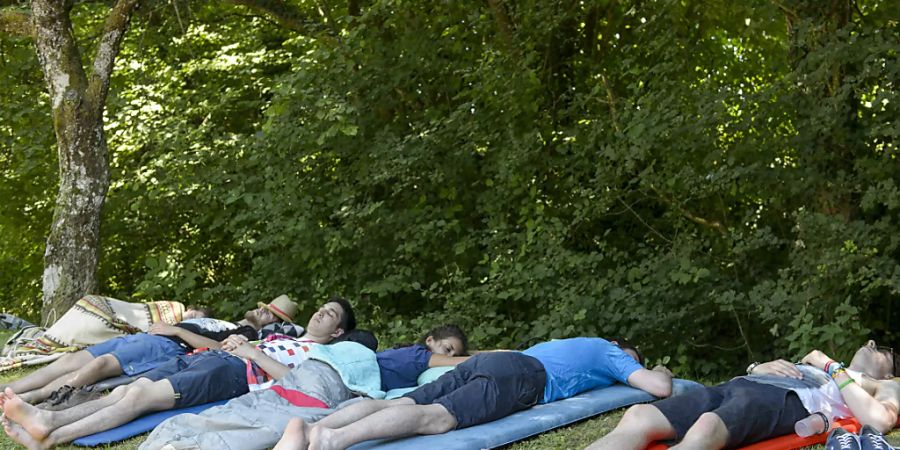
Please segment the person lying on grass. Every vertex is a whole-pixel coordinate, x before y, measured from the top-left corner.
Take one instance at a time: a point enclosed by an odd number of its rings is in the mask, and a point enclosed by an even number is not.
[[[303,362],[269,389],[258,390],[233,399],[226,404],[208,409],[198,414],[183,414],[167,419],[157,426],[141,445],[139,450],[158,450],[164,448],[240,448],[245,450],[268,449],[278,442],[291,417],[299,417],[308,422],[314,422],[334,412],[338,405],[357,396],[346,386],[351,383],[342,378],[340,367],[317,360],[310,359]],[[467,339],[463,331],[453,325],[441,325],[425,333],[419,344],[400,346],[376,354],[374,359],[380,372],[381,390],[386,392],[393,389],[415,387],[420,375],[430,367],[453,366],[466,360]]]
[[[183,316],[186,320],[174,325],[154,323],[147,332],[117,337],[74,353],[68,354],[40,369],[8,384],[25,402],[36,403],[45,400],[55,391],[63,386],[80,387],[89,385],[104,379],[122,375],[134,376],[152,369],[173,357],[183,355],[200,347],[219,348],[219,342],[230,335],[240,334],[256,340],[260,329],[269,324],[278,321],[292,322],[298,306],[286,296],[280,296],[267,305],[260,303],[258,308],[246,312],[243,319],[235,324],[220,320],[208,318],[208,310],[189,308]],[[8,386],[0,386],[1,390]]]
[[[291,420],[276,448],[280,450],[311,449],[343,449],[363,441],[421,434],[438,434],[496,420],[539,403],[546,403],[570,397],[585,391],[622,382],[658,397],[669,397],[672,389],[671,376],[667,369],[649,370],[642,366],[642,358],[634,347],[622,340],[612,342],[599,338],[572,338],[541,343],[521,352],[502,351],[477,354],[436,380],[394,400],[367,400],[345,407],[312,425],[296,418]]]
[[[682,395],[650,404],[631,406],[613,431],[590,446],[590,450],[608,449],[612,450],[643,449],[653,442],[670,440],[681,441],[673,448],[694,449],[734,448],[793,432],[795,423],[813,413],[821,412],[831,418],[837,419],[854,416],[864,425],[868,425],[883,433],[891,429],[897,421],[900,404],[900,384],[890,379],[897,371],[898,362],[891,349],[879,347],[871,340],[856,351],[848,367],[844,367],[817,349],[808,353],[798,365],[780,359],[762,364],[752,363],[747,370],[747,374],[716,386],[693,390]]]
[[[0,397],[4,416],[4,429],[11,438],[30,449],[48,448],[124,424],[148,412],[193,406],[233,398],[247,393],[252,386],[259,387],[273,379],[280,379],[305,357],[311,345],[328,343],[356,327],[355,318],[349,302],[337,296],[324,304],[310,320],[304,338],[297,338],[275,335],[257,346],[249,345],[245,336],[231,335],[222,342],[222,350],[210,350],[198,354],[178,356],[143,374],[132,384],[116,388],[107,396],[60,411],[45,411],[30,405],[8,387]]]

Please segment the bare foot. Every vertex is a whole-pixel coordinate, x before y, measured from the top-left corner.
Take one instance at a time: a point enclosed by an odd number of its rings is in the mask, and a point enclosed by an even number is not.
[[[285,428],[283,436],[273,450],[306,450],[309,446],[308,432],[310,427],[302,419],[296,418],[292,418]]]
[[[343,450],[343,447],[340,447],[335,441],[338,436],[335,430],[321,426],[314,426],[309,429],[309,450]]]
[[[40,441],[44,440],[51,431],[48,425],[49,421],[49,412],[41,410],[25,402],[12,391],[12,389],[7,387],[2,397],[4,397],[3,404],[4,416],[15,422],[31,435],[35,440]]]
[[[43,444],[43,442],[37,440],[33,437],[20,425],[6,417],[3,417],[0,421],[6,433],[11,439],[24,446],[29,450],[43,450],[50,447]]]

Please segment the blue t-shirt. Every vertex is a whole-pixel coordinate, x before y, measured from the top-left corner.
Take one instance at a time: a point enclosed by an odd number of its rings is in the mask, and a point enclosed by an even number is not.
[[[617,346],[601,338],[571,338],[540,343],[522,352],[539,360],[545,368],[547,380],[542,404],[570,397],[591,389],[609,386],[617,382],[627,383],[627,377],[642,367],[639,363]]]
[[[422,345],[414,345],[395,349],[387,350],[376,354],[381,376],[382,390],[386,392],[392,389],[417,386],[417,380],[420,374],[428,369],[432,352]]]

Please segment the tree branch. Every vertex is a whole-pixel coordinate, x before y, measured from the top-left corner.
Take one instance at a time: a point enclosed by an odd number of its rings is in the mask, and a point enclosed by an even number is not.
[[[712,229],[724,236],[728,236],[728,230],[720,221],[708,219],[698,216],[685,209],[675,201],[667,197],[653,186],[650,187],[662,201],[678,211],[682,216],[695,223]]]
[[[787,7],[778,0],[771,0],[771,2],[787,16],[792,20],[796,20],[798,16],[797,12]]]
[[[92,72],[90,76],[87,92],[87,100],[91,102],[95,112],[100,113],[105,105],[105,101],[108,90],[110,76],[114,66],[115,59],[117,55],[132,13],[137,6],[138,0],[117,0],[106,20],[103,34],[94,59]]]
[[[336,23],[332,17],[327,5],[323,2],[318,0],[316,2],[318,9],[318,11],[322,17],[327,23],[331,31],[334,36],[340,36],[340,31],[337,27]]]
[[[650,230],[656,235],[665,241],[669,244],[672,244],[672,240],[663,235],[648,223],[629,205],[620,197],[618,199],[621,204],[630,212],[646,227]]]
[[[51,103],[55,121],[58,115],[76,110],[83,99],[87,81],[79,51],[73,33],[69,15],[70,3],[52,0],[32,0],[31,6],[35,43],[39,60],[43,69],[51,99]]]
[[[502,0],[486,0],[497,22],[500,33],[505,44],[512,50],[516,50],[514,43],[514,27],[510,18],[505,8],[500,2]]]
[[[246,7],[251,10],[258,13],[262,13],[272,18],[281,26],[305,35],[311,35],[323,31],[317,22],[312,20],[300,9],[284,1],[274,0],[226,0],[230,3]]]
[[[618,119],[618,115],[616,107],[616,99],[605,75],[606,74],[601,74],[601,79],[607,94],[607,99],[608,107],[610,112],[612,123],[614,128],[617,133],[621,133],[621,129],[619,125]]]
[[[34,30],[30,14],[21,10],[15,9],[0,9],[0,33],[21,37],[34,37]]]

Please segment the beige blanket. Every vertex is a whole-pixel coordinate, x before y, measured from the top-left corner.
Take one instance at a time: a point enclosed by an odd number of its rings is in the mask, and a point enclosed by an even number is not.
[[[46,363],[67,352],[73,352],[109,339],[127,334],[147,331],[152,323],[161,322],[173,324],[182,320],[184,305],[178,302],[164,301],[144,303],[131,303],[102,296],[87,296],[79,300],[55,323],[47,329],[36,327],[26,328],[12,337],[3,348],[0,360],[0,372],[24,365]]]

